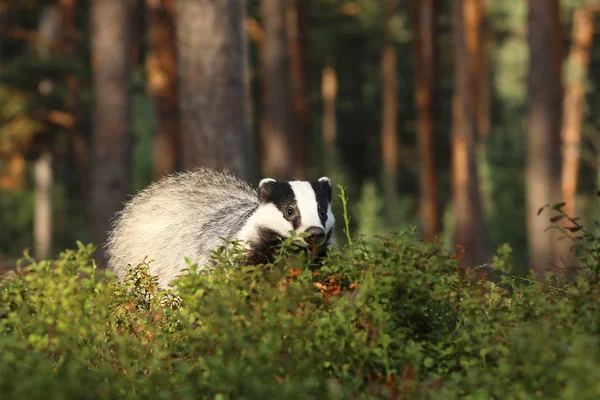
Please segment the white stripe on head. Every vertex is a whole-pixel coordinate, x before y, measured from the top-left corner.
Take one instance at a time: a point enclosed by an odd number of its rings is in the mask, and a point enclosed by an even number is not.
[[[310,183],[303,181],[294,181],[289,183],[294,193],[301,218],[301,222],[300,226],[296,231],[300,233],[303,232],[308,228],[314,226],[324,228],[318,215],[318,207],[316,195]]]
[[[293,230],[292,224],[283,217],[281,212],[273,203],[267,203],[259,206],[256,211],[244,225],[237,236],[238,240],[251,242],[258,239],[259,228],[264,227],[272,230],[284,237],[290,237],[289,232]]]
[[[266,178],[262,179],[259,183],[259,188],[264,184],[270,182],[275,182],[275,180],[271,178]]]

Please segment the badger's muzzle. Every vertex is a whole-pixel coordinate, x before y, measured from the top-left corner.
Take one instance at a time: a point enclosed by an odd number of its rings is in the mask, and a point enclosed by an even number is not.
[[[311,226],[304,231],[310,235],[304,238],[304,239],[308,244],[313,246],[322,244],[325,239],[326,234],[325,233],[324,229],[321,228],[316,226]]]

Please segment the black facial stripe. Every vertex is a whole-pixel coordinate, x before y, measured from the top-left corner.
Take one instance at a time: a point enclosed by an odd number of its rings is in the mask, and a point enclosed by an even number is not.
[[[327,214],[328,210],[329,203],[331,202],[331,188],[329,182],[317,181],[312,181],[311,185],[315,194],[318,207],[318,211],[320,220],[324,227],[326,226],[326,222],[328,218]]]
[[[251,247],[247,261],[249,265],[254,265],[272,263],[274,260],[274,252],[283,239],[283,237],[273,230],[265,228],[260,228],[258,234],[258,239]]]
[[[301,223],[301,217],[294,191],[288,182],[265,182],[259,190],[259,198],[262,203],[273,203],[282,214],[283,217],[291,223],[294,230],[297,230]],[[288,216],[288,210],[293,210],[293,214]]]

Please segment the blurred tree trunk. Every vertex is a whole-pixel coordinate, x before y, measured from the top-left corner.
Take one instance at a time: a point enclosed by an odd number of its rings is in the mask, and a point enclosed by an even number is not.
[[[187,169],[198,166],[206,166],[220,169],[226,168],[244,178],[248,177],[248,154],[250,150],[247,144],[244,75],[244,49],[246,37],[243,27],[246,13],[246,0],[176,0],[177,57],[179,85],[179,98],[182,144],[183,167]]]
[[[261,116],[259,119],[259,138],[255,137],[252,130],[248,132],[250,148],[258,154],[251,155],[251,161],[252,169],[255,173],[255,178],[259,178],[263,175],[262,167],[258,161],[261,157],[262,138],[267,137],[268,133],[267,131],[268,127],[264,117],[266,114],[266,87],[265,56],[264,33],[263,29],[255,18],[248,18],[246,21],[246,29],[250,39],[257,46],[258,54],[257,66],[260,84],[259,103],[259,107]],[[252,97],[247,93],[249,99]],[[250,62],[247,59],[247,64]]]
[[[34,164],[34,194],[35,198],[33,227],[34,231],[34,253],[36,258],[41,259],[49,258],[52,249],[53,233],[53,206],[52,199],[53,177],[53,167],[51,150],[47,148],[42,150]],[[38,29],[39,41],[36,42],[37,51],[41,59],[45,59],[49,57],[53,49],[49,44],[57,41],[59,37],[62,26],[62,16],[59,8],[55,3],[44,7],[41,13]]]
[[[477,114],[478,116],[477,96],[478,90],[477,65],[478,59],[477,46],[481,33],[481,26],[472,20],[477,13],[475,10],[480,7],[481,0],[453,0],[452,9],[453,21],[455,73],[455,95],[453,101],[453,114],[454,122],[452,136],[452,152],[453,196],[456,220],[455,243],[465,248],[465,256],[462,261],[465,266],[476,266],[484,263],[486,256],[486,231],[478,178],[478,169],[476,161],[476,141],[479,134]]]
[[[291,140],[294,129],[294,116],[292,107],[290,73],[290,65],[286,24],[287,0],[261,0],[261,13],[264,30],[264,88],[265,102],[263,119],[265,124],[262,140],[263,155],[262,169],[264,175],[276,179],[292,179],[295,168],[295,158],[291,149]]]
[[[323,114],[322,131],[324,147],[324,170],[327,175],[331,175],[337,159],[336,140],[336,107],[337,85],[337,79],[336,72],[331,62],[328,60],[325,65],[322,72],[322,80],[321,85],[324,109]]]
[[[527,214],[528,226],[530,266],[539,278],[547,271],[554,271],[552,264],[557,265],[559,261],[557,240],[559,236],[555,230],[544,231],[550,225],[547,218],[538,216],[538,209],[548,203],[559,203],[561,195],[561,159],[562,91],[561,79],[562,51],[559,0],[528,0],[529,7],[528,26],[528,36],[530,56],[529,87],[528,149],[526,176]]]
[[[381,62],[382,82],[382,137],[381,141],[383,161],[383,178],[387,215],[389,226],[395,228],[397,221],[398,189],[398,148],[397,99],[396,81],[397,67],[397,54],[394,42],[393,29],[393,20],[396,14],[395,0],[385,0],[384,7],[385,41]]]
[[[413,44],[415,61],[416,86],[415,93],[418,112],[418,128],[417,137],[420,165],[420,204],[419,208],[423,230],[423,237],[428,240],[432,240],[440,231],[440,222],[438,196],[437,188],[438,184],[435,156],[434,123],[435,119],[434,108],[435,85],[437,80],[436,68],[437,62],[435,39],[436,0],[413,0],[412,5]]]
[[[310,160],[309,154],[311,138],[310,131],[310,126],[308,82],[309,76],[308,39],[310,0],[289,0],[287,20],[290,55],[292,102],[295,120],[292,141],[294,160],[294,167],[293,171],[294,177],[303,180],[308,179]]]
[[[248,28],[248,17],[245,20],[245,37],[243,49],[244,53],[242,57],[243,62],[244,94],[244,111],[246,127],[246,141],[249,151],[247,151],[247,160],[248,170],[247,179],[251,182],[257,182],[260,178],[260,169],[258,163],[258,138],[255,131],[254,104],[254,99],[252,91],[252,66],[250,60],[251,39]]]
[[[585,86],[590,60],[590,49],[592,44],[594,25],[593,27],[594,10],[588,6],[583,6],[575,10],[573,17],[572,42],[569,54],[564,103],[564,117],[562,129],[563,149],[562,153],[563,159],[562,184],[562,199],[566,204],[563,210],[574,218],[576,211],[576,197],[579,172],[580,146],[583,114],[585,106]]]
[[[107,232],[110,228],[111,219],[121,210],[125,195],[130,194],[132,183],[132,135],[130,75],[130,53],[128,23],[128,0],[93,0],[91,4],[92,56],[94,100],[94,110],[93,123],[94,129],[92,162],[94,166],[91,170],[90,221],[91,236],[93,243],[99,246],[105,242]],[[104,254],[103,247],[98,247],[97,256],[99,261],[103,262]]]
[[[488,46],[487,30],[484,29],[485,7],[485,0],[479,0],[472,3],[472,17],[468,18],[470,27],[468,31],[480,33],[477,36],[473,37],[471,45],[475,47],[475,64],[474,68],[476,76],[475,93],[476,98],[477,114],[478,133],[480,137],[487,138],[490,133],[490,96],[489,73]]]
[[[53,180],[52,165],[52,157],[49,151],[44,151],[37,159],[34,166],[35,198],[34,227],[34,254],[37,259],[45,259],[49,257],[52,249],[53,230],[52,195]]]
[[[130,49],[130,54],[132,62],[132,69],[137,69],[142,59],[142,54],[143,30],[141,29],[142,23],[140,23],[140,18],[143,18],[144,8],[143,0],[129,0],[129,31],[130,37],[129,41]]]
[[[149,49],[146,59],[148,90],[153,97],[158,118],[158,125],[155,137],[154,150],[154,178],[158,179],[180,169],[180,158],[181,154],[177,80],[177,56],[174,0],[146,0],[149,20],[148,35]]]

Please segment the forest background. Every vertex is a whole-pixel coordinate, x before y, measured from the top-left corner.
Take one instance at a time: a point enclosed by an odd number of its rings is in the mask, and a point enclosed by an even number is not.
[[[600,43],[596,26],[600,2],[569,0],[259,0],[1,0],[0,11],[0,265],[10,269],[26,247],[38,258],[50,257],[79,240],[101,243],[122,201],[164,174],[205,164],[230,168],[255,185],[261,177],[313,179],[326,174],[348,190],[353,232],[370,235],[417,227],[420,237],[465,249],[464,262],[472,266],[488,263],[498,247],[508,242],[520,272],[560,270],[573,259],[555,233],[544,231],[550,221],[537,213],[544,204],[565,202],[564,210],[590,227],[600,215],[596,193],[600,185],[600,118],[593,111],[600,104]]]

